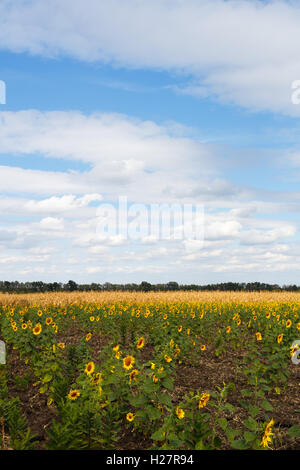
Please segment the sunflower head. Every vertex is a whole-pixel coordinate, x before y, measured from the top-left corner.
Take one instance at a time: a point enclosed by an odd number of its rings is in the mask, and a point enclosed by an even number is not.
[[[130,356],[126,356],[123,360],[123,367],[127,370],[131,369],[132,368],[135,361],[134,357],[129,355]]]
[[[137,349],[140,349],[144,347],[145,341],[143,337],[140,337],[137,342]]]
[[[87,375],[91,375],[94,371],[95,370],[95,366],[94,361],[93,363],[92,361],[88,363],[85,368],[85,372]]]
[[[127,413],[126,417],[127,421],[131,422],[132,421],[134,420],[134,414],[130,412],[128,413]]]
[[[71,400],[75,400],[80,396],[80,392],[77,390],[71,390],[68,395],[68,398]]]
[[[39,323],[37,323],[33,329],[33,331],[32,329],[34,335],[39,335],[41,333],[42,329],[41,324]]]

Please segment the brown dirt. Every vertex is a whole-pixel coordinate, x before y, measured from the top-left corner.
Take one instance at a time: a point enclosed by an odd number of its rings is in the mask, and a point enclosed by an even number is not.
[[[238,371],[236,365],[240,364],[243,356],[240,351],[229,350],[221,357],[217,357],[213,348],[209,348],[197,360],[190,363],[184,363],[177,365],[177,372],[174,390],[172,394],[173,403],[178,403],[189,391],[212,392],[217,391],[216,386],[222,387],[223,383],[234,382],[235,390],[228,396],[228,401],[236,407],[236,413],[226,416],[230,422],[230,426],[237,428],[241,427],[241,423],[247,416],[244,409],[240,404],[240,390],[247,387],[247,379],[242,373]],[[44,449],[47,437],[45,431],[55,417],[55,410],[47,405],[47,396],[39,393],[39,385],[34,385],[36,380],[29,367],[20,359],[17,351],[9,348],[7,356],[7,363],[10,373],[8,384],[10,396],[20,398],[22,409],[28,421],[32,433],[36,434],[37,449]],[[300,414],[295,411],[300,409],[299,387],[300,383],[300,367],[290,363],[288,367],[291,373],[286,389],[278,396],[273,390],[266,399],[273,405],[272,417],[275,422],[275,432],[276,438],[273,444],[274,449],[300,449],[300,438],[294,439],[287,436],[286,432],[289,427],[300,422]],[[124,425],[120,440],[116,446],[118,450],[135,449],[146,449],[153,445],[152,441],[141,435],[134,435],[131,429]],[[70,344],[78,344],[86,333],[74,325],[69,329],[68,334],[60,335],[58,340]],[[89,342],[96,355],[107,342],[106,338],[95,334]],[[17,384],[14,378],[18,376],[23,378],[26,374],[30,374],[29,384],[25,390]],[[153,349],[148,343],[143,350],[143,360],[148,362],[153,356]],[[223,445],[225,449],[230,447],[227,445]]]

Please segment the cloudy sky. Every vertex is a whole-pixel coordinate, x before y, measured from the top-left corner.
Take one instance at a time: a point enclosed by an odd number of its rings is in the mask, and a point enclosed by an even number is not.
[[[0,79],[6,86],[6,102],[0,103],[0,280],[28,280],[92,282],[158,282],[203,283],[234,281],[245,282],[257,281],[283,284],[300,283],[299,215],[300,211],[300,102],[300,8],[299,1],[196,0],[0,0]],[[130,206],[138,203],[149,209],[152,204],[190,204],[204,208],[203,240],[155,238],[144,232],[137,240],[117,234],[104,238],[99,236],[99,210],[106,203],[116,208],[120,197],[126,197]]]

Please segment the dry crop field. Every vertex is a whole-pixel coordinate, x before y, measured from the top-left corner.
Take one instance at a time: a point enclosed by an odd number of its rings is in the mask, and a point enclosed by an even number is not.
[[[0,364],[0,445],[2,449],[254,449],[300,449],[300,350],[296,341],[300,339],[300,295],[295,293],[177,292],[157,293],[89,292],[42,294],[0,294],[0,339],[6,343],[6,364]]]

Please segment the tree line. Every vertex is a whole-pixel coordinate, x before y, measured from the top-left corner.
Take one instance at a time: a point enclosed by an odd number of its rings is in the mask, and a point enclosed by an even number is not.
[[[107,282],[103,284],[98,283],[84,284],[79,284],[70,279],[67,283],[55,282],[50,283],[39,281],[28,282],[8,281],[0,281],[0,292],[5,293],[24,293],[47,292],[61,292],[84,291],[134,291],[138,292],[163,291],[216,291],[214,290],[223,291],[291,291],[293,292],[300,291],[300,286],[294,285],[286,285],[280,286],[277,284],[271,284],[258,282],[246,283],[241,283],[229,282],[203,285],[193,284],[179,284],[173,281],[166,283],[154,284],[144,281],[139,284],[134,283],[122,284],[116,284]]]

